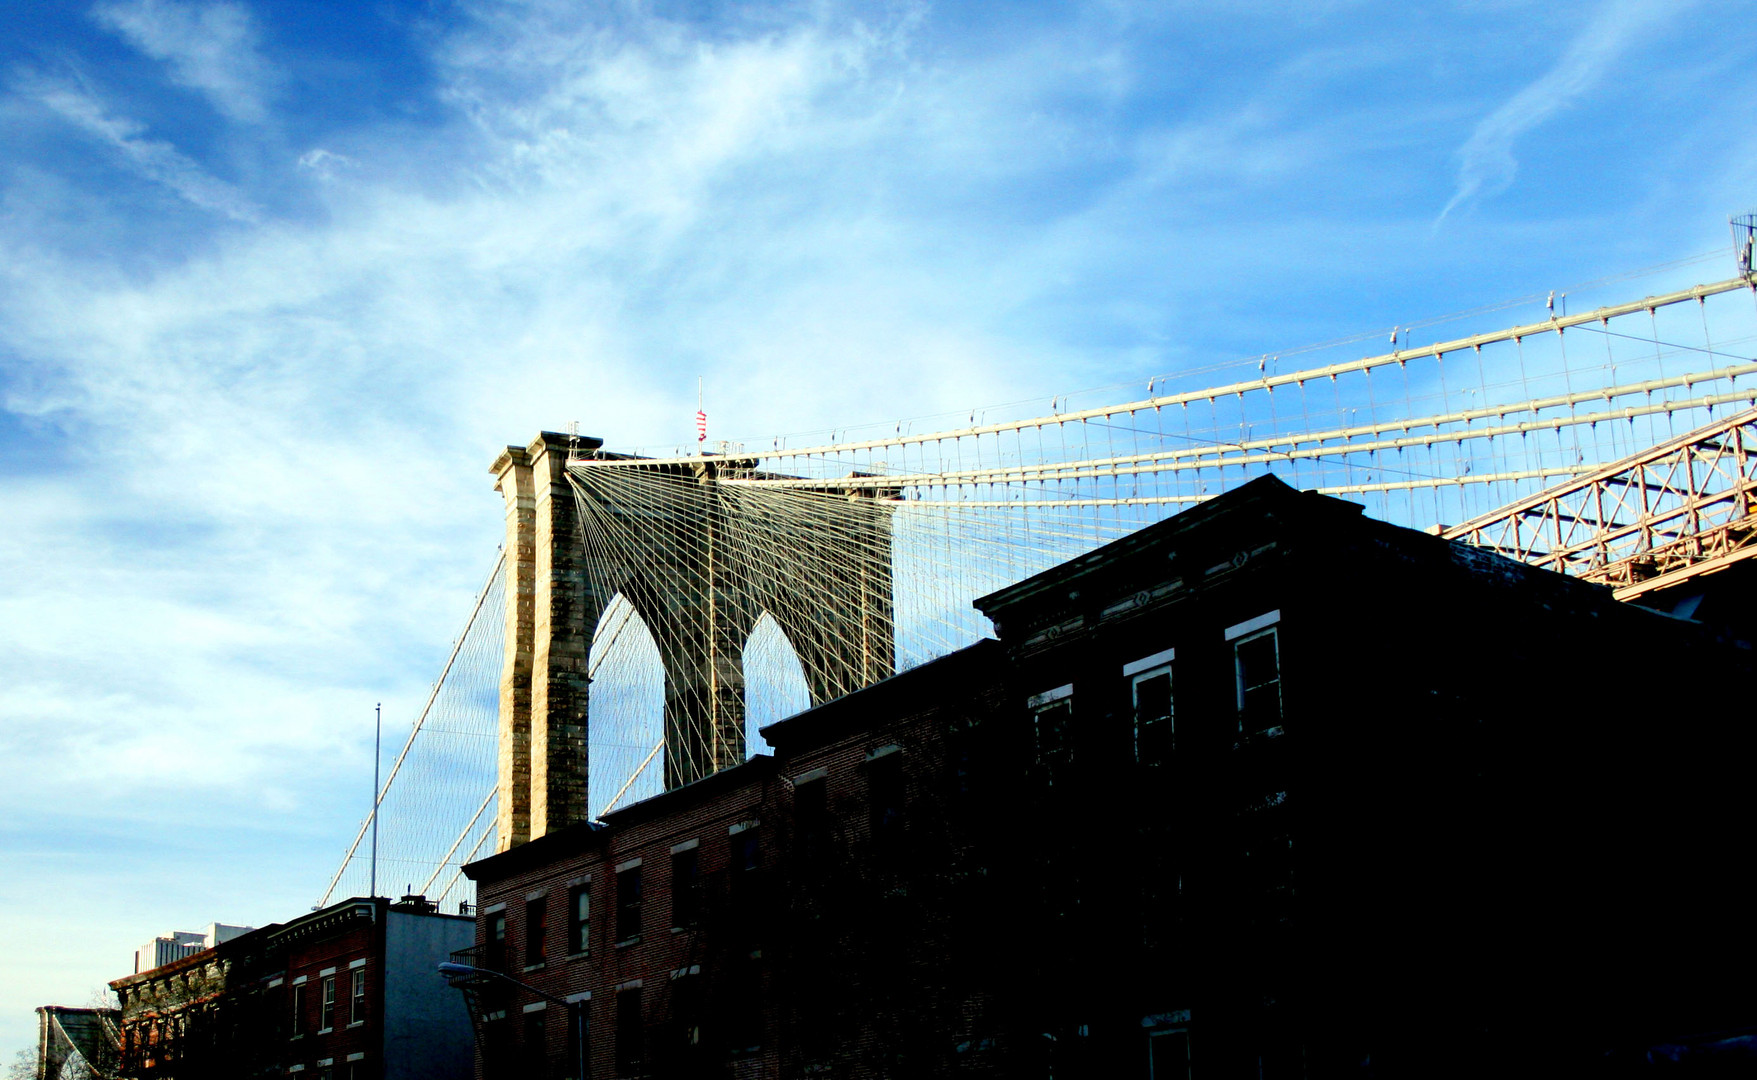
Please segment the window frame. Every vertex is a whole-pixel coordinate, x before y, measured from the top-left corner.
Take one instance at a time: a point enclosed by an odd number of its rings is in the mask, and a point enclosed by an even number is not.
[[[1122,675],[1130,680],[1131,719],[1134,738],[1134,753],[1137,764],[1152,767],[1168,764],[1176,749],[1176,650],[1173,646],[1123,665]],[[1166,678],[1166,712],[1161,716],[1150,719],[1166,721],[1167,726],[1164,736],[1165,743],[1162,760],[1148,762],[1143,755],[1143,718],[1141,710],[1141,686],[1162,675]]]
[[[566,1011],[567,1032],[564,1058],[559,1071],[564,1080],[589,1080],[589,1076],[583,1078],[577,1074],[576,1066],[582,1054],[586,1058],[588,1075],[590,1071],[590,1011],[591,993],[587,991],[567,997],[566,1002],[569,1007]]]
[[[616,945],[633,944],[641,939],[642,926],[643,886],[640,861],[636,860],[632,865],[626,864],[615,872],[615,890],[616,902],[615,923]]]
[[[1026,704],[1032,716],[1033,753],[1035,763],[1043,770],[1048,785],[1053,786],[1064,771],[1072,766],[1075,760],[1074,743],[1074,683],[1069,683],[1029,696]],[[1044,717],[1058,712],[1063,714],[1056,746],[1046,748]]]
[[[366,984],[366,974],[365,967],[353,969],[350,974],[349,1026],[366,1023],[368,1010]]]
[[[826,848],[830,825],[827,770],[816,770],[816,775],[804,780],[796,779],[793,786],[794,798],[794,822],[797,851],[806,859],[812,860],[821,856]]]
[[[1285,719],[1285,680],[1280,648],[1281,611],[1277,609],[1227,628],[1225,638],[1231,647],[1233,658],[1236,715],[1239,732],[1251,734],[1273,730]],[[1265,640],[1271,641],[1274,678],[1247,687],[1243,651],[1246,646]],[[1274,686],[1274,710],[1269,723],[1263,723],[1261,717],[1251,717],[1247,730],[1247,696],[1252,691],[1258,691]]]
[[[521,1066],[530,1076],[541,1077],[549,1075],[549,1060],[547,1008],[526,1008],[522,1013],[519,1033],[520,1047],[518,1056],[521,1061]],[[540,1007],[547,1002],[537,1002]]]
[[[524,947],[524,962],[523,970],[527,972],[543,968],[547,961],[547,892],[540,895],[527,898],[525,904]]]
[[[700,922],[702,894],[698,844],[671,851],[671,929],[680,931],[695,928]]]
[[[590,891],[590,879],[569,886],[567,915],[568,923],[568,951],[570,958],[590,955],[591,898]]]
[[[506,908],[502,905],[486,914],[485,950],[484,957],[488,969],[504,973],[508,966],[508,922]]]
[[[645,1020],[640,986],[620,988],[616,993],[615,1004],[616,1016],[614,1058],[617,1077],[641,1076],[645,1069]]]
[[[290,1039],[302,1038],[306,1033],[306,995],[308,983],[304,979],[291,984],[290,989],[291,1023]]]
[[[319,999],[320,1005],[318,1034],[322,1034],[333,1030],[337,1003],[337,976],[333,974],[321,978]]]
[[[883,845],[895,844],[901,839],[907,818],[907,782],[901,751],[893,750],[888,753],[874,756],[865,762],[865,780],[867,788],[869,834],[875,843]]]

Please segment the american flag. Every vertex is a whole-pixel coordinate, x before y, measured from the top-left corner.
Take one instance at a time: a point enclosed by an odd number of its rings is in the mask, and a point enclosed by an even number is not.
[[[695,416],[698,435],[698,443],[705,442],[707,427],[707,417],[704,411],[698,410]]]

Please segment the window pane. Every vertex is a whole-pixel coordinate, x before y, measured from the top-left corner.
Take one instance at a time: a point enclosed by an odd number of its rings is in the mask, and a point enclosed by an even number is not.
[[[737,873],[758,869],[760,856],[758,842],[758,835],[755,829],[748,828],[731,837],[731,869]]]
[[[1248,689],[1275,681],[1279,679],[1276,635],[1273,630],[1265,634],[1239,642],[1236,647],[1241,682]]]
[[[821,778],[797,786],[795,790],[795,820],[799,852],[805,859],[814,859],[823,854],[828,830],[827,782]]]
[[[1167,668],[1138,676],[1134,683],[1136,714],[1136,746],[1137,760],[1146,765],[1157,766],[1167,762],[1174,747],[1174,730],[1171,669]]]
[[[569,952],[575,954],[589,952],[590,899],[588,886],[582,885],[570,890],[569,911]]]
[[[486,964],[490,970],[504,971],[506,967],[506,940],[507,922],[505,912],[494,913],[488,920]]]
[[[579,1068],[579,1063],[582,1053],[589,1058],[589,1002],[579,1002],[567,1015],[568,1028],[566,1058],[563,1064],[562,1075],[570,1080],[585,1080]]]
[[[547,1076],[547,1040],[546,1013],[542,1010],[524,1014],[522,1049],[523,1068],[526,1076],[539,1079]]]
[[[618,1075],[626,1077],[641,1073],[643,1064],[641,990],[636,988],[619,992],[616,999],[617,1017],[616,1044],[615,1050]]]
[[[1235,643],[1235,663],[1238,686],[1238,699],[1241,731],[1256,732],[1274,726],[1281,720],[1281,697],[1277,631],[1272,629]]]
[[[1170,1031],[1151,1035],[1149,1039],[1149,1080],[1188,1080],[1190,1074],[1188,1036],[1185,1031]]]
[[[547,897],[526,901],[526,949],[525,958],[527,967],[542,963],[546,961],[546,917]]]
[[[1044,771],[1044,778],[1049,785],[1054,786],[1062,781],[1073,756],[1072,727],[1072,697],[1065,697],[1035,709],[1033,718],[1037,748],[1037,761]]]
[[[870,807],[870,828],[875,842],[887,843],[897,838],[902,829],[904,810],[904,788],[900,754],[894,754],[872,761],[868,767],[868,776]]]
[[[617,937],[619,941],[629,941],[641,934],[641,868],[637,866],[617,874]]]
[[[365,972],[362,968],[352,972],[350,1023],[360,1023],[366,1020],[366,1005]]]
[[[699,898],[697,868],[697,849],[692,848],[672,854],[672,926],[678,928],[694,927],[699,915]]]

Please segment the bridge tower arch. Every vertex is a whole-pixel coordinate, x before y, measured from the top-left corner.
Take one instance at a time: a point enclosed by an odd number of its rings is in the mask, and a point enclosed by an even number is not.
[[[737,482],[755,474],[755,460],[715,457],[652,464],[602,451],[600,439],[544,431],[526,447],[508,446],[490,467],[506,505],[507,620],[500,696],[497,852],[594,816],[588,804],[591,636],[609,602],[620,592],[637,610],[658,645],[665,674],[664,786],[668,791],[745,760],[743,649],[763,613],[770,613],[799,658],[813,705],[852,691],[895,673],[889,492],[760,491]]]

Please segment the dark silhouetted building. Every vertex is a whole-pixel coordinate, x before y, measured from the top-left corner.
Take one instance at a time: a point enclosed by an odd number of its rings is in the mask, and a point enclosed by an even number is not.
[[[1616,1074],[1642,1068],[1658,1045],[1743,1047],[1738,1033],[1756,1023],[1745,920],[1751,649],[1703,625],[1615,602],[1610,591],[1362,516],[1357,506],[1262,479],[978,601],[999,636],[765,728],[774,754],[469,865],[481,903],[476,942],[460,959],[514,976],[543,994],[490,983],[477,988],[483,1076],[573,1075],[564,1002],[585,1009],[590,1076],[875,1077],[957,1076],[1253,1078]]]

